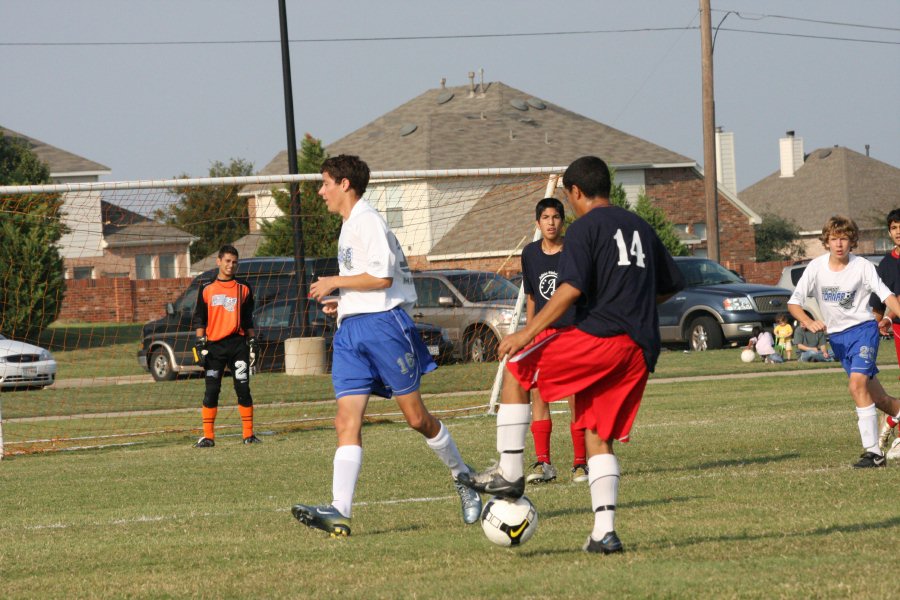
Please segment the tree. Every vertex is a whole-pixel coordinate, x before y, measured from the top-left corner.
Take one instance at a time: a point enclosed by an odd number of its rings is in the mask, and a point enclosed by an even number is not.
[[[58,315],[65,291],[64,264],[57,244],[67,229],[61,220],[63,201],[59,194],[29,194],[0,196],[0,307],[0,332],[12,338],[34,340]],[[0,134],[0,185],[35,185],[51,183],[49,168],[34,154],[25,140]]]
[[[615,206],[631,210],[651,225],[666,248],[674,256],[685,256],[690,254],[689,250],[680,240],[673,225],[669,220],[662,209],[656,207],[643,190],[639,195],[638,200],[634,207],[629,206],[623,186],[614,182],[610,194],[610,203]]]
[[[316,182],[303,182],[299,187],[300,213],[305,255],[312,257],[337,256],[337,241],[341,226],[340,216],[328,213],[326,206],[316,193],[320,185]],[[280,189],[274,195],[277,204],[283,215],[269,222],[262,223],[261,227],[264,239],[258,250],[258,254],[264,256],[293,256],[293,229],[290,217],[290,194]],[[319,173],[322,165],[327,156],[321,141],[307,133],[301,143],[301,147],[298,153],[298,173]]]
[[[799,228],[794,221],[769,213],[762,215],[762,222],[754,227],[756,246],[756,262],[762,262],[784,260],[795,260],[805,256],[805,247],[800,240]]]
[[[237,196],[241,186],[231,185],[195,187],[177,189],[175,202],[166,207],[155,212],[154,216],[165,223],[186,231],[200,238],[192,244],[191,252],[198,260],[215,252],[223,245],[232,243],[249,232],[249,219],[247,199]],[[208,177],[234,177],[251,175],[253,171],[253,164],[242,159],[232,158],[227,165],[219,161],[214,162],[209,169]],[[186,174],[182,174],[179,178],[191,178]]]

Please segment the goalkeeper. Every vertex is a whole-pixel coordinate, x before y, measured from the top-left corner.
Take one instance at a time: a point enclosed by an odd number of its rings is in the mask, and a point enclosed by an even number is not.
[[[233,246],[225,245],[220,248],[216,262],[219,271],[215,280],[200,286],[194,318],[197,340],[194,350],[194,359],[205,371],[205,392],[202,408],[203,435],[193,446],[199,448],[213,447],[215,443],[215,432],[214,428],[223,373],[226,366],[231,370],[242,423],[243,444],[261,443],[253,432],[253,403],[249,387],[250,373],[258,354],[254,333],[252,316],[254,307],[254,300],[251,288],[247,283],[235,278],[238,261],[238,251]]]

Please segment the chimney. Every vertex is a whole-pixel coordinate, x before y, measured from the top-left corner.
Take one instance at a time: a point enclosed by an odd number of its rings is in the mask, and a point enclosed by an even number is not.
[[[721,127],[717,127],[715,139],[717,182],[721,187],[735,195],[737,194],[736,173],[736,164],[734,148],[734,132],[723,132]]]
[[[793,177],[795,173],[803,164],[804,159],[803,144],[802,138],[796,138],[793,130],[786,132],[786,137],[779,139],[780,155],[780,163],[781,177]]]
[[[475,96],[475,72],[471,71],[467,73],[470,81],[470,88],[468,96],[470,98]]]

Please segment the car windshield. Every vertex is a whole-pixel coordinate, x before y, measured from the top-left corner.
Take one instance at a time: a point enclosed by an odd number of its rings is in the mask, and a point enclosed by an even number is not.
[[[469,302],[483,302],[498,301],[513,302],[517,299],[519,289],[507,279],[499,275],[486,272],[465,272],[448,274],[447,278]]]
[[[730,271],[721,265],[711,260],[690,260],[688,261],[679,261],[677,264],[684,277],[688,287],[694,287],[706,285],[728,284],[743,283],[739,276]]]

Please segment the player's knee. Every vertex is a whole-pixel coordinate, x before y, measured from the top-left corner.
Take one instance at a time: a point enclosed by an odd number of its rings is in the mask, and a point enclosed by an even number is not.
[[[430,437],[436,435],[440,427],[436,419],[427,412],[418,412],[407,415],[406,419],[410,427],[418,432]]]

